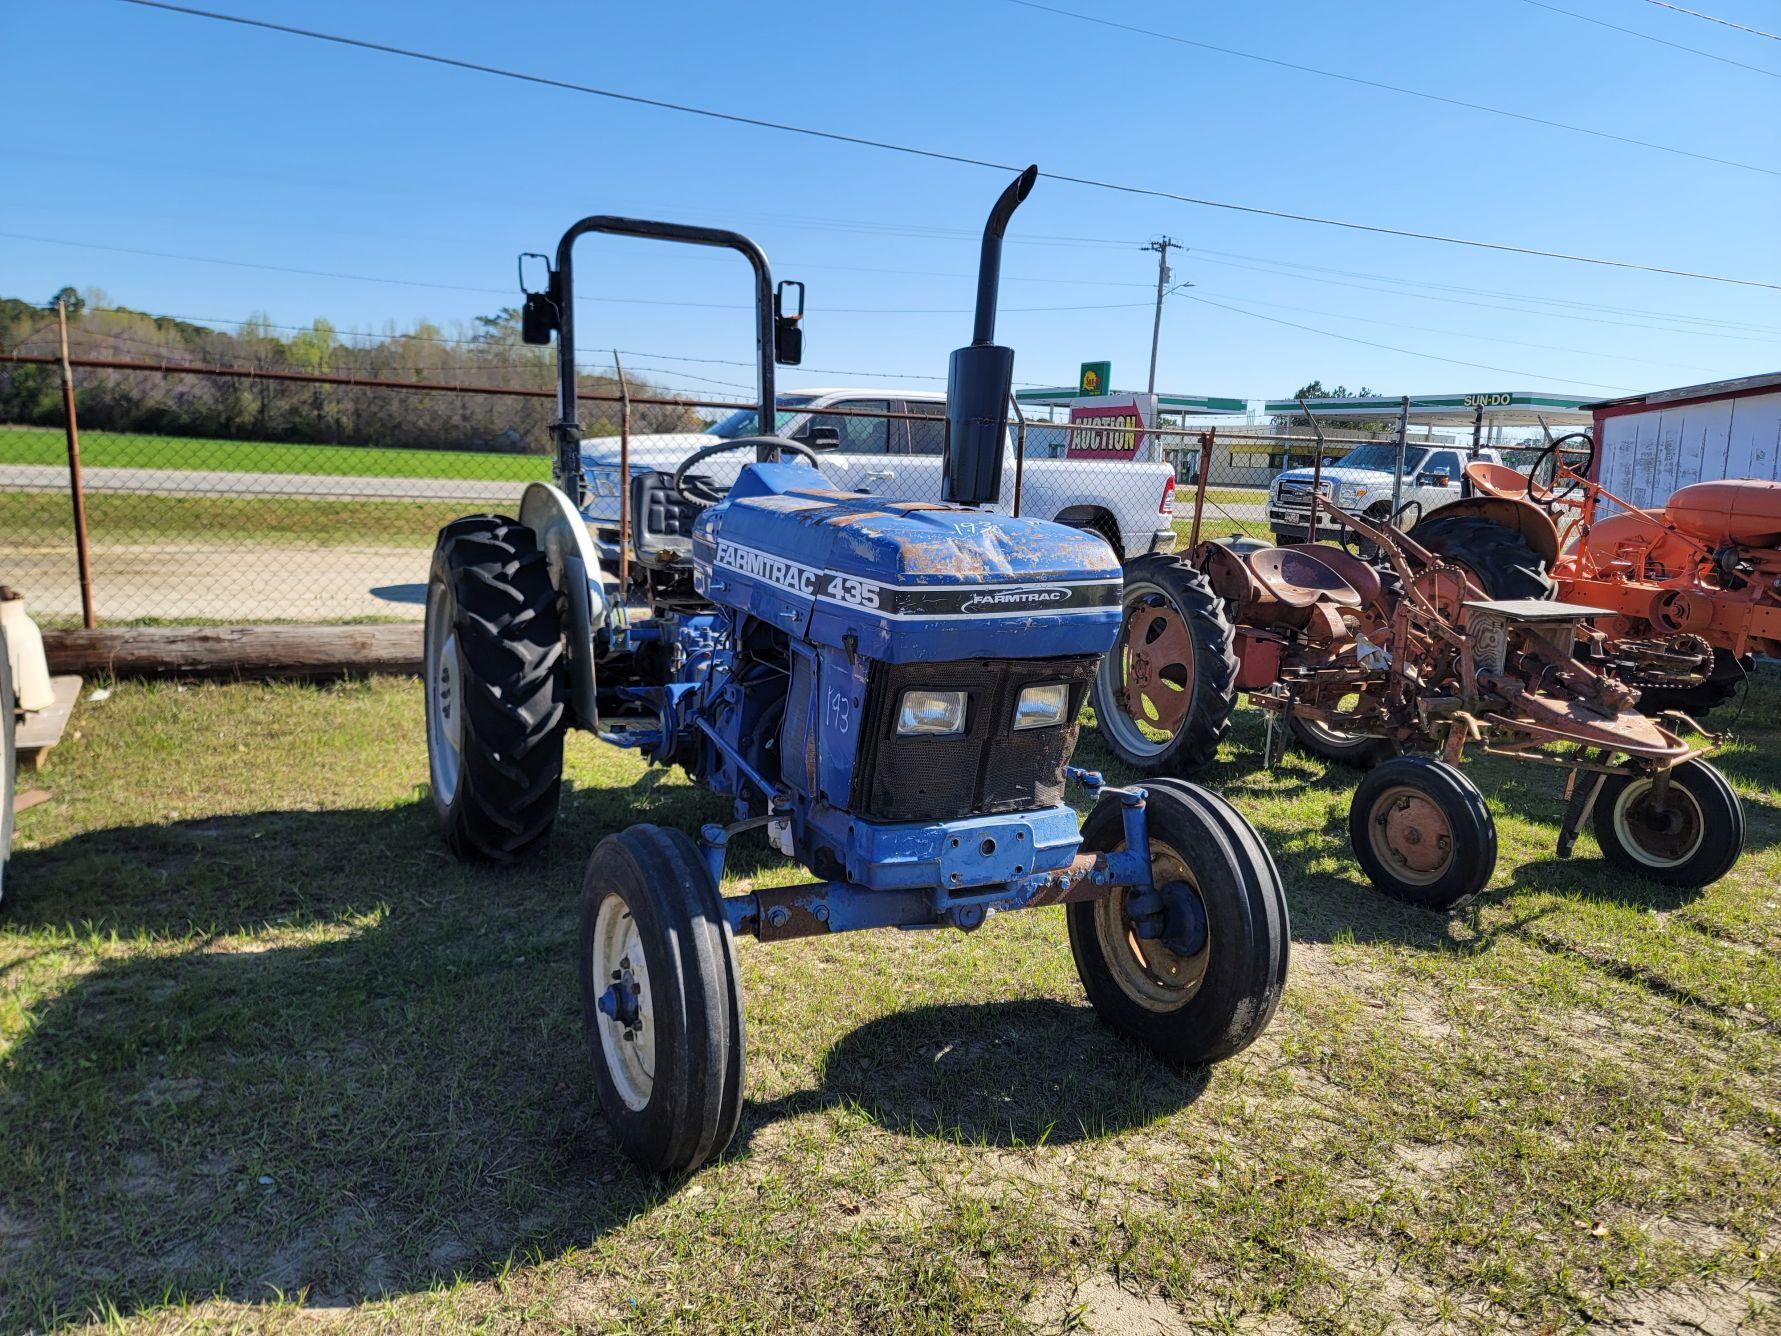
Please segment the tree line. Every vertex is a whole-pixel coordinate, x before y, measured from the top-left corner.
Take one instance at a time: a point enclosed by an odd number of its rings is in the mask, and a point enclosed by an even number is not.
[[[554,351],[521,342],[517,311],[507,307],[452,334],[424,320],[400,331],[392,324],[375,337],[341,336],[331,322],[318,318],[305,328],[281,328],[260,315],[227,329],[113,306],[98,292],[64,288],[44,304],[0,297],[0,353],[53,354],[58,351],[57,301],[66,305],[70,356],[150,362],[171,372],[76,368],[76,409],[83,430],[147,433],[198,438],[547,453],[554,400],[205,375],[206,368],[309,372],[359,379],[546,390],[555,389]],[[61,425],[63,412],[58,368],[0,362],[0,424]],[[638,432],[698,431],[703,420],[697,411],[678,405],[636,405],[631,429]],[[589,436],[618,431],[616,406],[582,404],[583,431]],[[578,379],[582,394],[618,396],[619,384],[614,376],[583,373]],[[668,397],[668,390],[630,375],[629,390],[636,397]]]

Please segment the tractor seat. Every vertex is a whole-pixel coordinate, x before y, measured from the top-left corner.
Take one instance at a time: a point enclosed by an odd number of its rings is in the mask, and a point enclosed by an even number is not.
[[[1247,554],[1245,560],[1251,574],[1266,593],[1282,604],[1292,607],[1307,607],[1320,601],[1348,607],[1360,607],[1363,601],[1360,593],[1329,564],[1301,548],[1274,547]]]
[[[672,474],[664,472],[640,473],[633,478],[630,509],[632,546],[635,559],[644,566],[661,567],[689,564],[691,559],[693,524],[704,507],[688,500],[672,487]]]
[[[1518,500],[1529,497],[1529,476],[1509,466],[1488,461],[1479,460],[1466,463],[1464,475],[1478,491],[1488,496]],[[1551,495],[1549,488],[1536,485],[1532,492],[1536,499],[1545,499]]]

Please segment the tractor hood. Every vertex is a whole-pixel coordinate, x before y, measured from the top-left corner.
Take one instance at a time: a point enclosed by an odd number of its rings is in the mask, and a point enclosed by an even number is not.
[[[1121,618],[1122,569],[1104,541],[1091,534],[1046,521],[1012,518],[952,504],[897,501],[810,485],[811,471],[797,465],[753,464],[745,467],[726,501],[701,514],[694,531],[695,581],[714,602],[748,611],[795,636],[891,662],[1034,658],[1105,653],[1111,646]]]

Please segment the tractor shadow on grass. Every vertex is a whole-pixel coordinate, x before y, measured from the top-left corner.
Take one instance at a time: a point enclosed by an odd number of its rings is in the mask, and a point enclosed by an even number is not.
[[[461,867],[442,854],[429,803],[335,812],[273,811],[87,832],[46,848],[18,850],[8,877],[10,926],[44,935],[4,976],[25,1014],[0,1065],[0,1330],[39,1329],[113,1308],[121,1315],[216,1295],[250,1304],[283,1296],[336,1305],[408,1293],[582,1246],[660,1203],[665,1188],[631,1168],[612,1143],[585,1076],[574,971],[575,900],[598,806],[570,797],[556,852],[515,872]],[[678,820],[678,803],[639,794],[639,819]],[[112,934],[131,943],[129,955],[106,945]]]
[[[1102,1028],[1091,1008],[1043,998],[974,1004],[936,1004],[897,1011],[864,1024],[843,1037],[826,1055],[821,1086],[772,1101],[746,1101],[743,1126],[729,1154],[741,1154],[763,1126],[782,1118],[830,1108],[853,1112],[888,1130],[914,1138],[1018,1148],[1092,1140],[1160,1121],[1195,1102],[1211,1076],[1207,1068],[1178,1073]]]

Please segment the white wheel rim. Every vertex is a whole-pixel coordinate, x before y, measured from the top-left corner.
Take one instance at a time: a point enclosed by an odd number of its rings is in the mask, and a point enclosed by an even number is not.
[[[1645,801],[1655,784],[1651,778],[1641,778],[1626,785],[1617,796],[1612,811],[1613,830],[1620,845],[1636,861],[1653,868],[1668,869],[1684,864],[1699,851],[1705,838],[1706,822],[1698,799],[1672,777],[1668,790],[1668,803],[1682,820],[1683,838],[1670,849],[1654,849],[1650,842],[1654,833],[1642,817]]]
[[[425,674],[430,772],[435,793],[442,804],[451,804],[460,774],[463,701],[455,629],[450,622],[446,588],[441,583],[430,587],[426,613]]]
[[[635,1023],[626,1025],[604,1007],[595,1006],[602,1058],[614,1088],[629,1110],[643,1111],[652,1093],[655,1067],[654,1020],[648,971],[636,925],[625,902],[617,895],[606,896],[596,917],[591,958],[592,976],[598,997],[614,989],[629,989],[635,1003]]]

